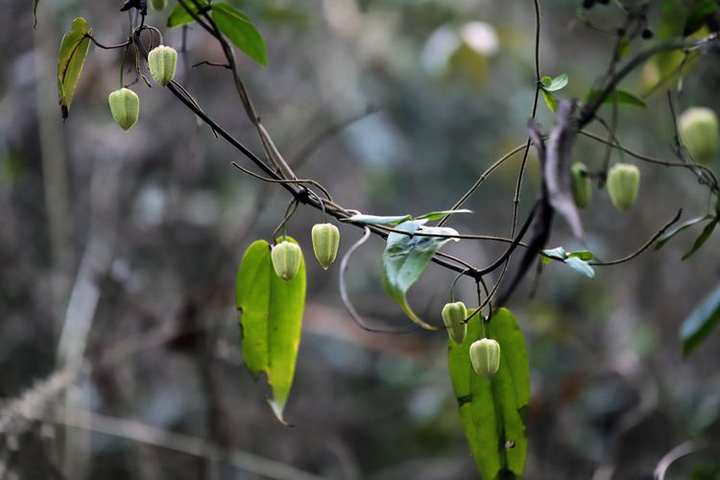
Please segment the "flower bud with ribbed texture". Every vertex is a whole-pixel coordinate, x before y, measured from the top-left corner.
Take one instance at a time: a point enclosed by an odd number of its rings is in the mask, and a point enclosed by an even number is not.
[[[474,342],[470,346],[469,354],[473,369],[478,375],[486,376],[496,374],[499,369],[501,352],[499,343],[492,339],[485,338]]]
[[[340,237],[339,229],[331,223],[315,224],[311,231],[313,249],[316,258],[318,262],[323,269],[328,269],[331,264],[335,261],[338,252]]]
[[[700,107],[695,107],[687,110],[681,115],[678,124],[681,140],[693,159],[698,162],[704,164],[710,163],[717,155],[720,144],[720,129],[717,116],[714,111],[708,108]]]
[[[582,162],[575,162],[571,168],[571,187],[574,200],[578,208],[584,209],[589,205],[592,197],[592,183],[588,173],[587,167]]]
[[[111,93],[108,98],[110,108],[113,118],[124,130],[128,130],[134,126],[139,117],[140,107],[139,98],[137,94],[128,88],[122,88]]]
[[[629,164],[617,163],[609,170],[607,180],[607,187],[611,202],[618,210],[625,211],[629,209],[635,203],[638,194],[640,179],[640,173],[638,169],[635,165]]]
[[[160,85],[165,86],[171,82],[175,77],[177,61],[177,51],[171,47],[161,45],[151,50],[148,56],[148,67],[152,77]]]
[[[152,0],[151,3],[152,7],[156,10],[160,11],[164,9],[167,5],[167,0]]]
[[[294,243],[287,241],[283,241],[273,246],[271,253],[271,259],[274,270],[277,275],[284,280],[288,281],[293,279],[298,272],[302,261],[302,252],[300,246]]]
[[[443,322],[447,330],[449,336],[456,344],[462,344],[466,336],[467,326],[465,320],[467,316],[467,308],[463,302],[455,302],[453,303],[447,303],[443,308],[441,314]]]

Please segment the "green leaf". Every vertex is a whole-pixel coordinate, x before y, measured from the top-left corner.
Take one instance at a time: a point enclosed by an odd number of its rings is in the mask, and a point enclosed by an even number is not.
[[[567,74],[562,74],[552,78],[548,76],[544,76],[541,81],[543,90],[550,92],[555,92],[560,90],[567,86],[569,79]]]
[[[693,34],[703,26],[707,17],[717,12],[720,8],[716,0],[697,0],[689,10],[683,31],[683,36],[688,36]]]
[[[495,339],[501,346],[501,359],[499,372],[492,377],[479,376],[472,370],[469,354],[469,347],[475,341],[483,338],[483,319],[477,316],[470,320],[465,341],[460,346],[449,340],[449,371],[454,392],[458,401],[461,420],[474,460],[483,479],[492,480],[500,478],[519,478],[523,474],[527,452],[527,440],[526,419],[530,393],[529,363],[523,335],[510,311],[505,308],[498,310],[487,325],[487,337]]]
[[[255,376],[264,371],[273,396],[269,402],[277,418],[284,423],[283,411],[292,386],[301,335],[301,328],[305,302],[306,286],[306,276],[305,263],[303,258],[298,274],[291,281],[284,281],[275,274],[272,266],[269,243],[263,240],[259,240],[252,243],[245,252],[237,274],[236,283],[236,305],[239,312],[242,331],[242,351],[246,366]],[[284,239],[297,243],[289,237]]]
[[[657,250],[661,249],[668,241],[678,234],[691,227],[695,225],[711,218],[710,216],[707,215],[703,216],[690,219],[671,230],[665,233],[659,237],[656,244],[654,248]]]
[[[367,224],[386,225],[396,225],[411,219],[413,218],[409,215],[397,216],[385,216],[367,215],[359,213],[350,217],[348,220],[352,222],[359,223]]]
[[[72,102],[77,83],[89,51],[91,41],[88,35],[92,32],[86,19],[78,17],[73,20],[70,30],[63,36],[58,56],[57,73],[59,101],[63,114],[63,118],[67,118],[70,106]]]
[[[542,92],[543,99],[546,105],[550,111],[555,112],[557,109],[557,101],[553,94],[552,93],[545,90],[546,89],[541,89],[541,94]]]
[[[436,328],[421,320],[407,302],[406,295],[408,290],[419,278],[427,267],[436,251],[451,239],[436,237],[416,236],[399,233],[392,233],[388,236],[385,249],[383,253],[383,279],[386,292],[398,303],[409,318],[415,323],[425,329],[433,330]],[[451,228],[443,227],[422,227],[428,220],[414,220],[405,222],[397,226],[396,230],[411,233],[430,233],[435,234],[458,235],[457,231]]]
[[[720,322],[720,288],[717,288],[699,305],[693,311],[682,324],[680,332],[680,337],[682,342],[684,355],[689,355],[707,336]]]
[[[553,260],[561,261],[576,271],[590,278],[594,278],[595,272],[591,265],[588,262],[592,260],[594,257],[592,253],[586,250],[568,252],[562,247],[558,247],[556,248],[543,250],[543,263],[548,264]]]
[[[171,28],[186,25],[194,22],[193,16],[179,3],[175,5],[168,18],[167,27]],[[207,2],[207,0],[197,0],[201,7],[211,9],[212,5]],[[192,12],[196,14],[199,10],[197,6],[192,2],[188,2],[188,6]]]
[[[625,105],[641,107],[645,107],[646,105],[644,101],[632,93],[622,90],[614,90],[604,100],[603,104],[612,104],[616,103],[619,105]],[[596,90],[592,90],[588,96],[587,101],[590,102],[600,94],[600,91]]]
[[[673,38],[682,36],[683,32],[688,16],[688,9],[685,4],[685,0],[662,0],[660,4],[660,21],[657,33],[660,40],[667,40]]]
[[[267,55],[266,46],[263,38],[253,25],[247,16],[233,7],[226,3],[214,4],[211,15],[220,30],[227,36],[229,40],[243,52],[259,64],[265,66],[267,63]]]
[[[450,215],[462,213],[465,214],[469,214],[474,213],[468,209],[458,209],[456,210],[452,210],[434,211],[426,213],[414,218],[419,219],[424,219],[430,221],[435,221],[440,220],[445,217]]]
[[[720,220],[720,218],[715,218],[707,224],[701,233],[696,239],[693,245],[689,251],[682,257],[682,260],[685,260],[689,258],[701,248],[707,240],[712,234],[717,225]]]

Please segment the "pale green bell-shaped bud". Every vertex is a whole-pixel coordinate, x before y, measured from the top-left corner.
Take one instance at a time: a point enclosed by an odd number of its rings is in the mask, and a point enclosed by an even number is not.
[[[589,205],[592,198],[592,183],[586,166],[581,162],[575,162],[571,168],[571,187],[574,200],[578,208],[583,209]]]
[[[334,225],[330,223],[324,223],[313,225],[311,234],[314,253],[317,260],[321,267],[327,270],[331,264],[335,261],[338,252],[340,237],[339,229]]]
[[[638,194],[640,179],[640,173],[636,165],[619,163],[611,167],[608,173],[607,182],[607,187],[611,202],[618,210],[625,211],[629,209],[635,203]]]
[[[459,302],[447,303],[443,308],[441,314],[443,322],[447,330],[449,336],[456,344],[462,344],[465,338],[467,330],[467,324],[465,320],[467,317],[467,309],[464,303],[460,301]]]
[[[271,253],[271,259],[274,270],[277,275],[284,280],[288,281],[294,278],[298,272],[302,261],[302,252],[300,246],[295,243],[288,241],[283,241],[273,246]]]
[[[152,7],[156,10],[160,11],[164,9],[167,5],[167,0],[152,0],[151,3]]]
[[[110,93],[108,99],[110,108],[113,118],[124,130],[128,130],[134,126],[139,117],[140,107],[139,98],[137,94],[128,88],[122,88]]]
[[[478,375],[486,376],[496,374],[500,366],[500,357],[501,353],[499,343],[492,339],[484,338],[474,342],[470,346],[469,354],[473,369]]]
[[[171,47],[161,45],[151,50],[148,56],[148,67],[152,77],[160,85],[165,86],[171,82],[175,77],[178,55],[175,49]]]
[[[716,157],[720,143],[720,130],[717,116],[714,111],[708,108],[700,107],[694,107],[687,110],[680,116],[678,124],[680,137],[684,145],[694,160],[702,164],[708,164]]]

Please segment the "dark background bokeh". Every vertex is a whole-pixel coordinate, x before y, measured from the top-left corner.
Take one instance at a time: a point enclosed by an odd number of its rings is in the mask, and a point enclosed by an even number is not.
[[[280,426],[265,403],[264,385],[254,383],[242,365],[233,295],[234,274],[244,248],[255,238],[269,238],[290,199],[282,189],[262,184],[229,166],[233,160],[249,166],[164,90],[136,85],[142,104],[141,122],[127,134],[112,122],[105,99],[119,82],[120,53],[92,49],[68,121],[62,123],[55,93],[55,57],[62,33],[77,14],[88,18],[98,38],[107,43],[123,41],[128,26],[119,1],[40,0],[38,28],[34,31],[30,1],[3,2],[0,30],[0,391],[5,400],[0,425],[0,475],[5,478],[416,479],[475,479],[446,371],[445,333],[373,334],[356,327],[339,300],[336,265],[326,273],[309,261],[309,293],[296,379],[286,415],[294,428]],[[256,21],[269,46],[269,66],[263,69],[242,58],[241,68],[264,122],[287,158],[294,159],[322,132],[374,106],[379,111],[326,138],[297,170],[327,185],[339,204],[372,214],[415,214],[448,207],[492,161],[524,139],[534,88],[533,51],[534,14],[531,1],[377,0],[247,1],[241,7]],[[683,359],[677,333],[682,320],[720,281],[717,235],[690,261],[679,260],[693,238],[683,234],[658,253],[652,250],[629,264],[599,270],[592,281],[556,264],[545,270],[534,298],[525,284],[510,304],[526,332],[532,371],[528,479],[647,479],[665,452],[693,438],[720,443],[720,340],[716,333],[688,359]],[[704,213],[708,196],[689,173],[639,165],[643,176],[639,204],[627,215],[613,210],[603,190],[582,215],[588,232],[586,246],[602,259],[618,258],[636,249],[682,206],[688,216]],[[544,75],[570,74],[566,95],[584,95],[610,59],[613,38],[576,22],[577,1],[542,1],[541,69]],[[190,65],[222,55],[204,31],[190,29],[178,76],[207,111],[258,152],[258,141],[224,70]],[[375,237],[354,257],[348,277],[353,299],[369,321],[387,328],[410,323],[383,293],[380,278],[381,241]],[[519,161],[516,157],[487,181],[467,205],[476,213],[450,222],[464,233],[509,234],[512,192]],[[630,148],[671,160],[672,124],[663,92],[647,99],[649,107],[621,110],[619,136]],[[677,106],[705,105],[719,111],[717,55],[706,57],[687,78]],[[409,296],[416,309],[436,324],[452,274],[432,265]],[[719,479],[717,453],[710,448],[677,462],[669,478]],[[465,240],[446,249],[482,265],[501,251],[501,246]],[[301,208],[288,229],[310,253],[309,228],[323,216]],[[597,168],[603,162],[605,148],[581,138],[573,156]],[[538,187],[533,155],[520,210],[526,213]],[[607,7],[592,14],[597,23],[612,30],[622,19]],[[559,222],[550,246],[580,247]],[[342,226],[343,250],[359,237],[360,230]],[[460,282],[459,293],[468,304],[474,304],[474,284]],[[640,72],[624,84],[629,91],[644,91]],[[165,43],[181,48],[181,31],[166,31]],[[83,360],[89,367],[69,379],[66,372]],[[150,14],[149,23],[163,26],[167,12]],[[538,118],[547,127],[553,119],[542,104]]]

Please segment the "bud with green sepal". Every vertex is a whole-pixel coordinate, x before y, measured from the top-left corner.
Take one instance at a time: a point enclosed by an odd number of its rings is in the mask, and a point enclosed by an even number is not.
[[[151,50],[148,56],[148,66],[152,77],[160,85],[165,86],[171,82],[175,77],[177,62],[177,51],[171,47],[161,45]]]
[[[592,183],[586,166],[581,162],[575,162],[571,168],[571,186],[574,200],[578,208],[585,209],[589,204],[592,197]]]
[[[469,355],[473,369],[478,375],[485,376],[495,375],[498,371],[500,366],[500,357],[501,353],[499,343],[492,339],[484,338],[474,342],[470,346]]]
[[[466,321],[467,315],[467,309],[464,303],[460,301],[459,302],[447,303],[443,308],[441,314],[443,322],[448,332],[449,337],[457,344],[462,344],[465,338],[467,330],[467,325]]]
[[[335,261],[338,252],[340,237],[339,229],[334,225],[330,223],[314,224],[311,234],[314,253],[318,262],[323,269],[327,270],[331,264]]]
[[[139,118],[139,113],[140,109],[139,98],[137,94],[128,88],[122,88],[111,93],[108,98],[110,109],[114,120],[126,131],[133,127]]]
[[[156,10],[160,11],[164,9],[167,5],[167,0],[152,0],[151,3],[152,7]]]
[[[631,164],[617,163],[609,170],[607,180],[607,187],[611,202],[618,210],[625,211],[629,209],[635,203],[638,194],[640,179],[640,173],[637,167]]]
[[[708,108],[700,107],[694,107],[687,110],[680,116],[678,124],[680,137],[684,145],[693,159],[702,164],[708,164],[716,157],[720,144],[720,130],[717,116],[714,111]]]
[[[300,246],[290,241],[284,240],[272,247],[271,254],[271,260],[275,273],[281,278],[286,281],[292,280],[298,272],[302,261],[302,252]]]

